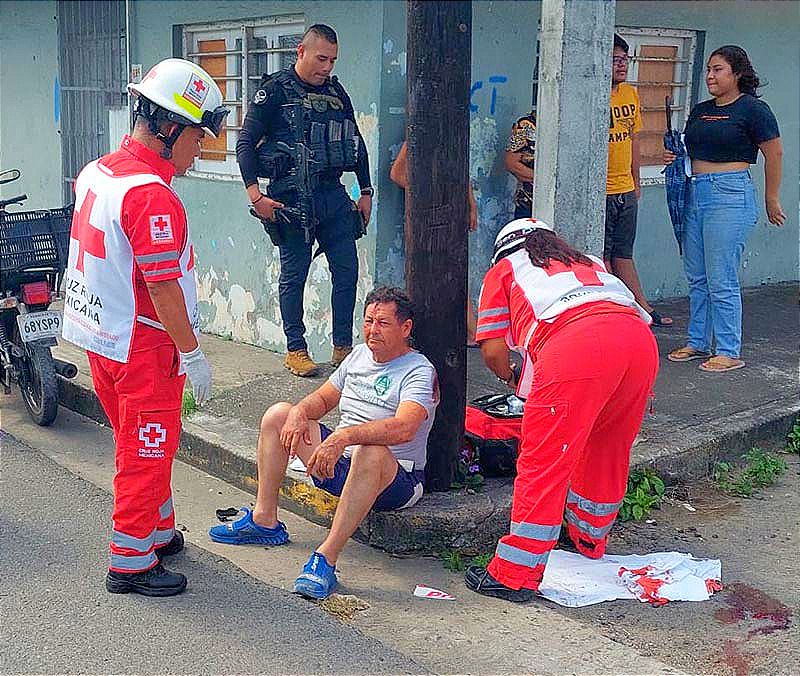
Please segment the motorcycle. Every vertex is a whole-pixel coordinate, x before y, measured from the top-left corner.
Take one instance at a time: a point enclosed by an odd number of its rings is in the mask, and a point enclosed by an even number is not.
[[[72,205],[55,209],[31,211],[7,211],[5,207],[23,204],[28,195],[22,194],[6,200],[0,200],[0,379],[5,395],[10,394],[13,382],[19,386],[28,413],[38,425],[47,426],[54,422],[58,411],[58,383],[55,374],[72,379],[78,374],[76,365],[52,357],[51,347],[55,346],[62,327],[62,312],[50,309],[50,304],[59,297],[68,257]],[[0,185],[16,181],[21,177],[18,169],[0,171]]]

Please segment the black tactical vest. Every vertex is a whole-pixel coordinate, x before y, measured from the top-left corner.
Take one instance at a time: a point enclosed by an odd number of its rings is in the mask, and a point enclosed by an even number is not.
[[[286,101],[281,111],[285,125],[277,125],[268,138],[259,147],[260,175],[273,179],[279,179],[288,174],[293,167],[292,163],[281,149],[277,142],[293,145],[298,142],[304,143],[311,152],[311,173],[338,177],[343,171],[354,171],[358,162],[359,139],[355,123],[347,117],[344,108],[345,91],[334,75],[325,85],[312,92],[306,90],[288,70],[283,70],[270,77],[276,85],[281,87]]]

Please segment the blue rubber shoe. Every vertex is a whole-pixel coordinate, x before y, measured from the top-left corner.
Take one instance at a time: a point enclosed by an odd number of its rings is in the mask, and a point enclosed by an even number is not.
[[[296,580],[294,584],[294,592],[307,598],[316,599],[326,599],[336,589],[338,582],[335,572],[335,566],[331,566],[327,561],[324,555],[314,552],[305,566],[302,573]]]
[[[244,516],[233,522],[222,524],[212,527],[209,531],[210,538],[215,542],[238,545],[245,545],[249,544],[271,546],[283,545],[289,542],[289,536],[285,526],[281,521],[275,528],[267,528],[254,523],[251,509],[243,507]]]

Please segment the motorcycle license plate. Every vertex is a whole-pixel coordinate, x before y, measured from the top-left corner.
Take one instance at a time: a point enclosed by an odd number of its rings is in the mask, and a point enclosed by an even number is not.
[[[28,342],[49,338],[56,338],[60,336],[62,325],[62,316],[60,312],[56,311],[40,311],[17,316],[17,322],[22,340]]]

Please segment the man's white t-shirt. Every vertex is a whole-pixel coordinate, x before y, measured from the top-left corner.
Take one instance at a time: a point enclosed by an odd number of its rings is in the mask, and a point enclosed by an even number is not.
[[[398,460],[414,463],[414,470],[424,470],[427,456],[427,439],[434,420],[435,410],[439,402],[439,387],[435,369],[425,356],[414,350],[388,362],[380,363],[375,361],[371,351],[365,343],[356,346],[330,377],[329,381],[341,394],[339,405],[340,415],[338,429],[395,416],[400,403],[407,401],[415,402],[424,408],[428,415],[411,441],[388,447]],[[344,454],[348,458],[353,450],[348,448]]]

